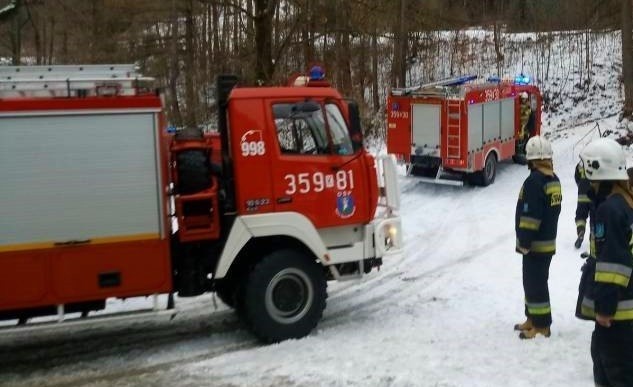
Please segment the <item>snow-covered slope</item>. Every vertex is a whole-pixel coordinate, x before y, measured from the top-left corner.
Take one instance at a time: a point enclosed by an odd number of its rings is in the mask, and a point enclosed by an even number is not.
[[[402,211],[406,254],[386,259],[382,269],[357,282],[331,283],[325,316],[314,333],[307,338],[261,347],[238,322],[233,312],[220,305],[216,311],[209,295],[180,303],[185,310],[172,321],[141,320],[131,324],[102,325],[90,331],[66,332],[15,339],[0,337],[0,385],[15,386],[49,385],[98,386],[475,386],[588,386],[593,384],[589,347],[592,324],[573,318],[581,263],[578,250],[574,249],[576,192],[573,175],[579,149],[598,132],[593,121],[577,127],[570,123],[600,117],[601,113],[618,106],[618,88],[608,82],[618,75],[607,67],[593,77],[609,89],[605,98],[589,90],[591,104],[575,103],[546,117],[544,129],[554,144],[554,167],[563,185],[563,201],[555,256],[550,271],[550,289],[553,312],[552,337],[521,341],[512,326],[523,319],[523,295],[521,279],[521,257],[514,252],[514,210],[519,189],[529,170],[523,166],[501,163],[495,183],[488,187],[452,187],[427,185],[401,175]],[[616,129],[616,117],[597,121],[602,129]],[[607,54],[596,56],[594,63],[611,61]]]

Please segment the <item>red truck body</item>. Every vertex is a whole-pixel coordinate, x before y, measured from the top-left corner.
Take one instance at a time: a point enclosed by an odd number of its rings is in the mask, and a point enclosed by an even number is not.
[[[0,71],[10,75],[0,82],[0,198],[0,229],[0,319],[18,319],[21,324],[34,317],[56,314],[61,321],[68,312],[88,313],[105,308],[106,299],[169,294],[171,308],[174,293],[184,298],[213,291],[229,306],[249,312],[242,314],[257,336],[268,342],[304,336],[315,326],[325,306],[325,281],[357,277],[380,265],[385,254],[399,251],[401,239],[395,172],[386,159],[377,161],[363,148],[357,109],[323,80],[316,87],[238,87],[235,76],[218,77],[218,132],[205,133],[193,128],[168,133],[161,95],[143,84],[149,81],[133,73],[133,66],[108,66],[5,68]],[[391,197],[380,193],[386,185]]]

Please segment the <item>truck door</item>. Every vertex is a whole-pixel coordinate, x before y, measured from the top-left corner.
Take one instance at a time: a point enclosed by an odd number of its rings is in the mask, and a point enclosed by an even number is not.
[[[440,152],[441,114],[441,105],[437,104],[423,104],[419,103],[412,105],[412,143],[417,155],[440,157]]]
[[[275,212],[290,211],[298,212],[308,217],[316,227],[327,227],[366,222],[371,217],[370,208],[375,208],[369,202],[367,167],[362,148],[354,151],[347,123],[337,100],[304,100],[302,101],[273,101],[270,105],[270,110],[277,134],[277,158],[273,162],[273,187]]]

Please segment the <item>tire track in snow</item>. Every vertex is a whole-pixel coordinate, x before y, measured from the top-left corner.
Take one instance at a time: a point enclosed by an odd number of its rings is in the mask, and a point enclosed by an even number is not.
[[[205,352],[193,355],[184,355],[175,360],[159,362],[146,366],[139,366],[135,365],[134,368],[105,370],[89,375],[84,375],[76,378],[68,377],[62,377],[60,381],[55,381],[51,384],[45,384],[49,387],[76,387],[90,385],[102,385],[111,386],[131,378],[137,378],[159,373],[168,372],[173,369],[185,365],[189,365],[200,362],[209,360],[220,356],[248,349],[255,348],[261,345],[256,339],[244,340],[217,347]],[[128,380],[124,384],[135,383]]]
[[[365,309],[369,305],[391,299],[397,300],[397,295],[405,290],[406,286],[402,286],[401,281],[395,282],[412,269],[422,266],[423,270],[420,276],[428,273],[430,269],[424,268],[426,262],[420,262],[420,257],[432,256],[431,252],[440,249],[448,242],[447,233],[454,232],[450,226],[459,212],[463,210],[464,205],[462,200],[458,201],[457,205],[452,205],[456,196],[469,195],[469,191],[460,192],[453,187],[437,186],[425,186],[429,192],[423,192],[410,199],[414,201],[442,197],[444,201],[442,207],[446,208],[441,218],[435,222],[428,232],[407,237],[404,242],[404,256],[394,263],[389,265],[375,276],[353,287],[345,288],[346,292],[333,293],[320,326],[328,325],[330,321],[334,321],[353,316],[358,312]],[[427,201],[427,206],[438,207],[437,199]],[[402,202],[401,213],[407,212],[406,203]],[[417,203],[409,203],[412,208]],[[447,193],[451,195],[442,195]]]
[[[231,333],[245,329],[239,322],[236,315],[231,311],[211,312],[192,316],[185,315],[184,320],[177,317],[172,321],[143,325],[141,321],[134,322],[135,326],[118,329],[100,328],[99,332],[86,332],[76,335],[61,334],[31,342],[3,345],[0,350],[0,375],[13,375],[14,382],[26,380],[28,384],[31,374],[53,373],[57,370],[84,364],[97,363],[106,359],[120,357],[120,354],[139,353],[153,353],[160,349],[186,342],[195,342],[226,333]],[[2,376],[1,380],[8,377]]]
[[[434,282],[446,277],[448,272],[456,267],[470,262],[478,258],[491,247],[503,240],[508,238],[510,234],[504,234],[485,244],[477,248],[470,251],[456,259],[414,276],[404,277],[400,278],[401,282],[398,285],[390,287],[391,291],[374,296],[360,302],[351,304],[349,308],[343,310],[339,313],[328,316],[318,327],[326,329],[330,327],[340,325],[345,318],[354,319],[369,317],[376,313],[388,309],[389,304],[402,302],[413,298],[417,299],[426,292]],[[434,296],[431,300],[435,300]]]

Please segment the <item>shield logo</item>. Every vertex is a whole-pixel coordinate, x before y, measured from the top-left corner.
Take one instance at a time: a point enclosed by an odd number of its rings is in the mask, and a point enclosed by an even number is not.
[[[348,218],[352,216],[355,212],[356,207],[355,206],[355,202],[353,196],[349,193],[339,193],[337,196],[337,204],[336,213],[339,217],[344,218]]]

